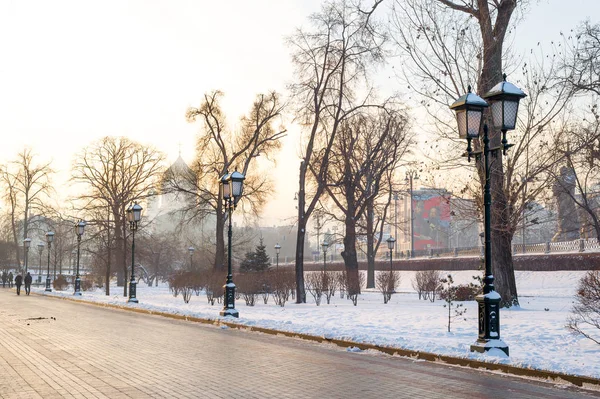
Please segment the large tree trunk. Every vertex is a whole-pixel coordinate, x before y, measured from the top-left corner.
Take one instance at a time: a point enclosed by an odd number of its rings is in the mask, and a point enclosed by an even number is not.
[[[518,305],[518,297],[514,274],[514,268],[512,260],[512,232],[508,231],[509,215],[504,187],[503,155],[501,149],[490,163],[490,182],[492,198],[491,222],[492,230],[492,272],[495,277],[495,288],[502,298],[501,306],[507,306]],[[482,18],[480,23],[484,44],[483,67],[478,86],[480,94],[487,93],[493,86],[502,80],[502,47],[506,30],[501,28],[496,30],[488,23],[488,19]],[[490,147],[495,148],[501,146],[501,132],[493,127],[490,110],[488,110],[487,118],[490,135]],[[508,26],[514,6],[500,10],[495,25],[497,27]],[[479,177],[484,183],[484,164],[481,160],[478,164]]]
[[[223,216],[223,202],[221,198],[219,198],[216,210],[217,219],[216,222],[216,234],[215,239],[216,247],[214,268],[216,270],[225,271],[225,240],[224,236],[225,224],[225,219]]]

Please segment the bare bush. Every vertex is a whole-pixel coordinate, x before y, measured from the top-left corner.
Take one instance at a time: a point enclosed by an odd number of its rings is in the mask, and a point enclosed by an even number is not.
[[[347,273],[347,270],[342,272],[343,277],[342,277],[344,284],[345,289],[347,298],[351,300],[354,306],[358,305],[357,304],[358,296],[361,292],[361,288],[365,282],[365,278],[364,274],[359,271],[356,276],[352,274]]]
[[[462,317],[466,311],[462,303],[458,304],[454,302],[460,301],[457,296],[459,292],[458,288],[464,286],[453,286],[453,279],[451,275],[449,275],[445,278],[440,280],[440,283],[442,283],[442,290],[440,296],[445,302],[444,307],[448,307],[448,323],[447,327],[449,333],[451,330],[451,324],[452,320],[458,317]],[[452,309],[454,306],[454,314],[452,314]],[[465,320],[467,318],[462,318]]]
[[[239,292],[244,299],[247,306],[254,306],[259,294],[263,288],[263,282],[262,273],[252,272],[247,273],[242,273],[236,276],[236,280],[237,292]]]
[[[284,307],[286,302],[288,301],[296,283],[294,270],[280,270],[282,269],[269,272],[269,279],[272,295],[275,302],[278,306]]]
[[[600,271],[594,270],[586,273],[579,282],[576,298],[576,303],[573,307],[572,314],[568,319],[568,324],[565,326],[574,334],[580,335],[600,345]]]
[[[62,291],[68,288],[69,284],[65,276],[64,275],[60,275],[56,277],[56,278],[53,282],[53,286],[55,290],[60,291]]]
[[[309,272],[305,278],[305,283],[306,289],[313,297],[317,306],[320,305],[323,292],[323,276],[325,272]]]
[[[419,299],[429,300],[434,303],[437,295],[442,287],[440,281],[442,279],[442,275],[440,271],[436,270],[425,270],[416,272],[415,277],[412,282],[412,286],[417,292]]]
[[[400,281],[400,277],[399,272],[395,271],[385,271],[377,273],[376,281],[376,285],[378,290],[383,294],[384,304],[387,304],[391,298],[392,294],[395,293],[395,289]]]

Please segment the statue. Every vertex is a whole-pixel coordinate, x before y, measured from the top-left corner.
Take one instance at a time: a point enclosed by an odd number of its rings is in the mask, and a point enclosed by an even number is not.
[[[558,207],[558,230],[551,241],[568,241],[580,238],[579,232],[580,226],[578,218],[578,214],[574,200],[575,190],[575,173],[573,169],[563,165],[560,170],[560,175],[553,186],[553,193],[556,198]]]

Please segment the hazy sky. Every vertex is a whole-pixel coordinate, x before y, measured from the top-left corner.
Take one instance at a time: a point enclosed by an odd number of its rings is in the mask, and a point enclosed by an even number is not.
[[[185,122],[185,110],[190,106],[198,106],[204,92],[219,89],[225,93],[224,105],[231,125],[249,109],[255,94],[273,89],[283,92],[292,75],[284,37],[306,22],[306,16],[319,9],[319,0],[232,0],[228,1],[174,0],[109,0],[97,1],[75,0],[0,0],[0,129],[3,139],[0,148],[0,163],[6,163],[28,144],[43,158],[53,159],[54,167],[66,176],[75,153],[95,139],[107,135],[125,135],[141,142],[152,144],[167,154],[170,162],[176,158],[180,148],[183,158],[190,162],[194,153],[194,139],[200,125]],[[556,39],[560,30],[567,31],[589,16],[596,23],[600,14],[600,0],[541,0],[534,3],[516,31],[521,40],[515,40],[516,46],[526,49],[541,41]],[[274,176],[282,182],[272,204],[265,212],[266,224],[278,224],[295,213],[294,193],[297,189],[297,138],[292,126]]]

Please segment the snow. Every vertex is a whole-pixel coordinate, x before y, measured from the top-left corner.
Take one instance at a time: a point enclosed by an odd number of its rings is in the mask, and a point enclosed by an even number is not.
[[[235,302],[240,318],[226,317],[227,322],[326,337],[474,359],[517,366],[600,378],[600,346],[585,338],[571,334],[565,327],[573,302],[578,281],[584,275],[583,271],[538,272],[516,271],[516,277],[521,306],[500,310],[501,339],[509,346],[510,358],[493,350],[485,354],[470,352],[470,347],[477,339],[477,301],[463,302],[467,311],[463,316],[452,321],[451,332],[447,332],[447,309],[443,307],[444,302],[438,299],[434,302],[419,300],[411,285],[415,272],[403,271],[399,288],[388,304],[383,304],[382,294],[373,290],[364,290],[359,297],[357,307],[349,300],[339,298],[339,292],[328,306],[324,301],[318,307],[307,292],[307,304],[300,304],[290,301],[283,307],[275,305],[272,297],[265,306],[260,296],[254,307],[246,306],[243,297]],[[215,320],[226,320],[218,314],[222,310],[223,304],[209,305],[204,294],[194,295],[187,305],[180,296],[175,298],[166,286],[150,287],[138,283],[137,292],[138,304],[127,303],[128,298],[122,296],[123,287],[111,287],[111,296],[104,295],[104,290],[85,291],[82,297],[74,297],[72,291],[45,292],[43,288],[33,288],[39,295],[64,296],[76,300],[91,301]],[[455,284],[472,282],[476,271],[443,271],[443,275],[452,274]]]

